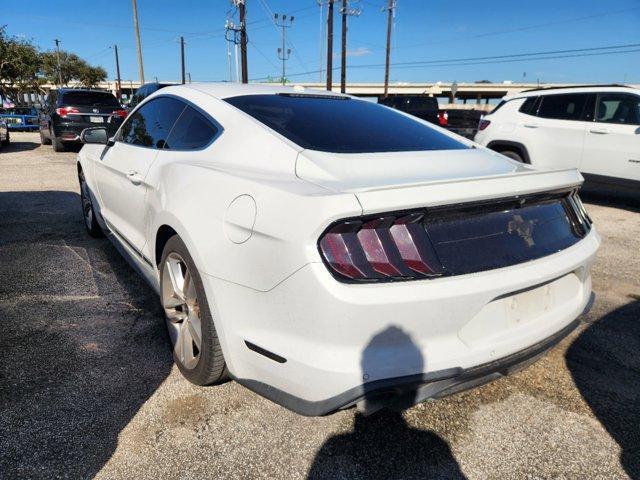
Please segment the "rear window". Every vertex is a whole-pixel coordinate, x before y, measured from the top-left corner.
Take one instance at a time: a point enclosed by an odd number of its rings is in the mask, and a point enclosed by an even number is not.
[[[363,153],[465,149],[466,145],[412,118],[395,111],[370,102],[343,97],[300,95],[249,95],[227,98],[227,102],[248,114],[303,148],[334,153]]]
[[[522,114],[523,113],[531,115],[535,115],[537,109],[533,106],[535,106],[538,99],[538,97],[528,97],[524,102],[520,108],[519,110]]]
[[[115,107],[120,106],[115,96],[110,93],[95,91],[78,91],[74,92],[67,92],[63,94],[61,101],[63,104],[73,106],[113,106]]]
[[[438,111],[438,104],[436,99],[432,97],[420,96],[397,96],[395,97],[389,97],[385,99],[381,99],[379,103],[399,110],[408,112],[419,111]]]

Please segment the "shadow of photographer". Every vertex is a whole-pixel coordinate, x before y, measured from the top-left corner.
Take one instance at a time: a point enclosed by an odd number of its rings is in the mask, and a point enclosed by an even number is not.
[[[308,478],[313,480],[331,478],[382,479],[389,478],[445,478],[450,479],[465,478],[447,443],[436,433],[415,428],[408,424],[400,410],[382,409],[368,416],[359,412],[355,414],[352,431],[329,438],[322,446],[317,454],[309,471]],[[374,336],[362,353],[361,366],[364,377],[373,376],[392,362],[401,362],[418,373],[424,370],[424,361],[421,351],[408,334],[400,328],[392,326]],[[365,396],[361,406],[364,411],[378,408],[379,395],[368,392],[365,385]],[[401,405],[412,405],[418,391],[411,389],[402,396]]]

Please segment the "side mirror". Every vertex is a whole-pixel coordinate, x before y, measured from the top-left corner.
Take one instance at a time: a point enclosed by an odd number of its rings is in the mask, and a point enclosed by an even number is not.
[[[80,137],[82,142],[86,144],[102,144],[106,145],[109,143],[109,139],[108,134],[106,128],[100,127],[95,127],[93,128],[87,128],[82,131]]]

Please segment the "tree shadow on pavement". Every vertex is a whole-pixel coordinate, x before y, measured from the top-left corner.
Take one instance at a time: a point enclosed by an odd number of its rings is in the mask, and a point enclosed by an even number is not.
[[[0,147],[0,154],[5,153],[15,153],[17,152],[34,150],[40,146],[40,142],[26,141],[21,138],[19,139],[14,136],[11,136],[10,144],[6,146]]]
[[[86,478],[94,476],[110,458],[117,445],[118,435],[169,374],[173,364],[167,341],[162,314],[156,295],[130,267],[106,239],[92,239],[85,232],[81,218],[80,199],[77,193],[57,191],[0,193],[0,314],[3,324],[0,344],[0,476],[5,478]]]
[[[331,437],[321,446],[308,473],[309,480],[341,478],[360,479],[385,479],[389,478],[408,479],[459,479],[464,477],[447,443],[434,432],[418,429],[409,425],[400,411],[385,409],[368,416],[356,412],[352,432]],[[378,376],[374,373],[397,361],[413,368],[415,372],[422,372],[424,364],[422,354],[409,335],[397,327],[390,327],[373,337],[363,352],[361,362],[363,376]],[[379,405],[380,395],[365,391],[364,406],[370,408]],[[417,387],[406,392],[399,404],[410,405],[416,396]]]
[[[640,295],[635,301],[610,312],[592,324],[575,340],[566,353],[567,365],[581,394],[601,423],[621,448],[621,464],[629,476],[636,479],[640,478]]]

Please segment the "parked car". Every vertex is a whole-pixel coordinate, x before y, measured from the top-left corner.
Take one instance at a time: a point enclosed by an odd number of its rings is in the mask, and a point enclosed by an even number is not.
[[[52,144],[55,151],[60,152],[65,150],[67,143],[80,143],[80,134],[85,128],[102,124],[112,136],[113,136],[127,114],[113,94],[104,91],[76,89],[60,89],[51,91],[47,98],[39,119],[39,131],[42,144]]]
[[[518,161],[524,162],[543,169],[578,168],[588,181],[626,187],[640,192],[640,90],[622,86],[591,86],[576,88],[550,88],[528,91],[505,98],[492,112],[481,120],[475,141]]]
[[[28,107],[20,107],[4,108],[0,109],[0,118],[4,119],[9,129],[17,131],[20,130],[34,130],[38,129],[38,110],[34,107],[30,106]]]
[[[148,96],[160,89],[171,85],[173,84],[167,83],[162,83],[155,82],[144,84],[137,89],[127,106],[130,111],[135,108],[138,104]]]
[[[477,131],[479,123],[485,112],[480,110],[470,109],[457,109],[452,108],[448,109],[439,110],[438,116],[439,124],[450,131],[467,138],[473,139]]]
[[[4,146],[8,146],[10,143],[10,135],[7,123],[6,122],[3,118],[0,118],[0,147]]]
[[[395,95],[381,98],[378,103],[410,114],[434,124],[439,124],[439,116],[438,118],[439,108],[438,103],[436,98],[423,95]]]
[[[90,235],[106,234],[159,294],[177,366],[187,379],[200,386],[215,383],[228,376],[252,390],[303,415],[321,415],[355,405],[369,412],[382,407],[398,408],[466,389],[502,376],[533,361],[575,328],[592,301],[590,269],[601,240],[577,197],[582,178],[575,168],[544,172],[516,162],[412,116],[353,97],[297,87],[197,83],[163,88],[138,105],[111,140],[104,126],[83,131],[84,145],[77,160],[85,227]]]

